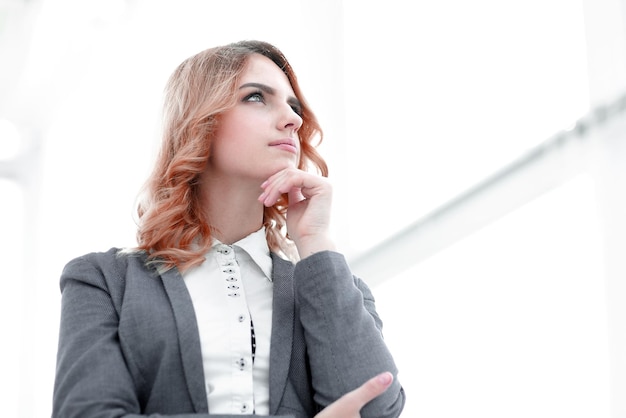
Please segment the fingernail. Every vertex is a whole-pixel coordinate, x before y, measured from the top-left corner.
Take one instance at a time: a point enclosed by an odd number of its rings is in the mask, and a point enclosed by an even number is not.
[[[381,384],[386,385],[390,384],[393,379],[392,373],[386,372],[384,373],[383,373],[378,376],[378,380]]]

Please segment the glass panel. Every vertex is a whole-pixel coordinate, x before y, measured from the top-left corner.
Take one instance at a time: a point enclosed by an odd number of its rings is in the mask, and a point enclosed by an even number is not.
[[[601,244],[592,183],[586,174],[530,203],[408,271],[374,288],[380,313],[384,321],[384,334],[397,356],[401,379],[407,390],[407,409],[403,416],[454,417],[464,416],[497,417],[609,417],[609,358],[607,312]]]

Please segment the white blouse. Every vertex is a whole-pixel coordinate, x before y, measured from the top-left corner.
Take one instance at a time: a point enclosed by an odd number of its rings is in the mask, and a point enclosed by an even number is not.
[[[213,414],[269,414],[269,363],[272,309],[272,261],[263,228],[230,246],[216,240],[202,264],[187,271],[183,276],[191,296],[198,324],[209,412]],[[253,357],[252,334],[256,345]],[[253,324],[253,334],[251,328],[251,320]]]

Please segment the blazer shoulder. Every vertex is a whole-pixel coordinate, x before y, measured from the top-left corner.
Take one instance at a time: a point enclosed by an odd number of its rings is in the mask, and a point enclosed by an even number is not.
[[[123,282],[129,269],[136,270],[145,271],[145,274],[151,274],[146,264],[146,256],[145,252],[141,252],[127,251],[120,248],[114,247],[104,252],[93,252],[82,255],[73,259],[66,264],[61,275],[60,285],[62,291],[67,282],[76,280],[99,287],[108,287],[113,282]]]

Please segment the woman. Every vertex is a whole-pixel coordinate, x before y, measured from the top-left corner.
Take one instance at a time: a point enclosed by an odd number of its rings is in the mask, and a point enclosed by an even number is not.
[[[300,91],[295,74],[283,54],[272,45],[257,41],[244,41],[203,51],[183,62],[170,77],[166,91],[162,148],[139,208],[138,248],[130,250],[112,249],[105,253],[92,253],[69,262],[61,276],[62,310],[53,411],[55,417],[211,416],[224,417],[245,414],[301,418],[399,417],[405,399],[394,361],[383,340],[373,297],[365,283],[352,275],[343,256],[337,252],[329,233],[332,188],[327,180],[327,166],[314,147],[322,132]]]

